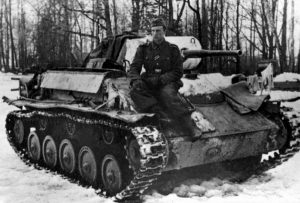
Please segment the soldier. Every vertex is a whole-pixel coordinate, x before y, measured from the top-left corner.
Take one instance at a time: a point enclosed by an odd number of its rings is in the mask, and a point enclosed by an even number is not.
[[[160,115],[163,107],[166,112],[178,121],[182,126],[183,131],[186,135],[190,135],[194,140],[201,135],[201,131],[196,128],[194,123],[190,116],[191,113],[178,96],[178,89],[183,85],[181,80],[180,80],[183,75],[183,64],[180,52],[177,46],[166,41],[165,38],[166,27],[164,21],[161,19],[155,19],[151,25],[151,29],[153,40],[150,42],[140,45],[137,50],[129,71],[128,75],[131,80],[131,90],[130,94],[138,110],[142,112],[151,112]],[[140,75],[143,64],[146,71],[141,75]]]

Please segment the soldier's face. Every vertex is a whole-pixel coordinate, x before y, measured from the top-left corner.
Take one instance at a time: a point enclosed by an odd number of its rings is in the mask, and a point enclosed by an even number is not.
[[[155,26],[157,27],[152,27],[151,30],[151,32],[153,39],[154,42],[160,42],[164,39],[165,35],[165,31],[163,27],[164,26]]]

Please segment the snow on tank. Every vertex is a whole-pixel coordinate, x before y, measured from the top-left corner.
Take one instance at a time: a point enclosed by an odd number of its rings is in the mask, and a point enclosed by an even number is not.
[[[207,94],[219,91],[231,85],[232,83],[232,77],[234,77],[234,75],[229,76],[225,76],[220,73],[212,73],[210,74],[198,74],[196,79],[192,79],[184,78],[181,79],[183,83],[183,87],[179,89],[179,92],[185,96],[198,95],[200,95]]]

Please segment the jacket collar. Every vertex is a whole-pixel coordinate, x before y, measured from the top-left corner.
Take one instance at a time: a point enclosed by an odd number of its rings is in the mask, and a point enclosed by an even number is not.
[[[164,38],[163,40],[160,44],[156,44],[153,40],[150,44],[151,44],[151,48],[154,49],[160,49],[160,48],[165,46],[167,42],[166,41]]]

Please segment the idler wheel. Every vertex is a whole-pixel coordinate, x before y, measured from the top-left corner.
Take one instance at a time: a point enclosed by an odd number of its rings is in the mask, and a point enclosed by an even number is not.
[[[41,147],[40,143],[39,138],[35,131],[31,131],[28,137],[27,144],[28,154],[31,159],[32,160],[36,162],[40,160],[41,156]]]
[[[52,168],[54,168],[56,166],[57,162],[57,148],[54,140],[51,136],[47,135],[44,140],[43,143],[42,147],[42,151],[43,159],[46,165]]]
[[[63,139],[59,147],[59,160],[61,169],[67,173],[71,174],[75,171],[76,167],[76,157],[74,148],[72,144],[69,139]]]
[[[129,161],[133,167],[134,171],[138,170],[140,167],[140,165],[141,155],[139,150],[140,148],[138,144],[136,139],[130,139],[127,145],[128,151],[128,157]]]
[[[119,164],[117,160],[114,156],[109,154],[104,157],[101,166],[101,176],[103,184],[106,190],[112,195],[113,195],[121,191],[122,187],[122,172]]]
[[[90,184],[93,185],[96,183],[98,173],[97,168],[97,163],[93,152],[89,147],[85,146],[83,147],[82,147],[78,155],[78,165],[80,174],[82,178]]]
[[[20,145],[23,143],[24,139],[24,125],[22,121],[23,120],[17,119],[14,124],[13,130],[14,134],[15,140],[19,146]]]

